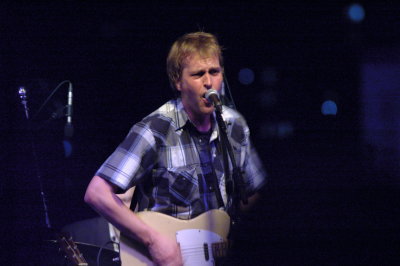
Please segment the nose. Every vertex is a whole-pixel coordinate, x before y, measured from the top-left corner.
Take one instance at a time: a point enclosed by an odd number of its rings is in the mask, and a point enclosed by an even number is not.
[[[208,73],[207,72],[204,76],[204,87],[207,89],[211,89],[212,87],[212,79],[210,74]]]

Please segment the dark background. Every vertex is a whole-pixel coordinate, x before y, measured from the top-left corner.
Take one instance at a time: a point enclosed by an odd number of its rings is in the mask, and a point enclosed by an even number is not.
[[[328,265],[349,264],[382,265],[395,263],[399,252],[398,213],[400,140],[399,92],[400,36],[400,5],[391,1],[361,3],[365,11],[364,21],[353,23],[346,14],[351,1],[327,1],[307,4],[285,1],[278,3],[237,2],[228,4],[205,2],[194,4],[152,3],[142,4],[125,2],[105,3],[90,1],[66,1],[68,2],[0,3],[1,130],[2,134],[1,151],[2,170],[1,185],[4,246],[1,257],[10,264],[39,264],[37,255],[43,239],[48,239],[38,178],[40,176],[46,197],[51,225],[56,231],[73,222],[95,217],[96,213],[83,203],[83,196],[87,185],[95,171],[126,135],[131,126],[170,98],[171,94],[165,70],[165,59],[171,43],[184,33],[201,30],[216,34],[224,48],[226,77],[237,108],[247,118],[255,145],[269,173],[269,183],[256,210],[246,216],[238,232],[232,264],[243,265]],[[39,107],[64,79],[73,83],[74,102],[73,116],[74,134],[70,139],[64,136],[65,118],[49,119],[53,113],[66,104],[68,85],[63,83],[39,113]],[[17,92],[20,86],[27,88],[30,122],[26,118]],[[326,100],[335,100],[338,110],[337,115],[323,116],[320,105]],[[239,83],[238,74],[243,67],[254,71],[254,82],[247,85]],[[62,142],[72,146],[72,154],[67,154]]]

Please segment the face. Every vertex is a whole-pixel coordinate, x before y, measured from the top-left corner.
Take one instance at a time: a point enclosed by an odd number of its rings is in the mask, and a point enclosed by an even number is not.
[[[180,91],[182,102],[186,111],[193,122],[200,121],[209,116],[214,110],[213,105],[203,96],[207,91],[212,88],[219,91],[221,88],[223,78],[222,73],[222,67],[221,67],[217,56],[203,58],[196,54],[187,58],[184,66],[180,80],[176,84],[177,91]]]

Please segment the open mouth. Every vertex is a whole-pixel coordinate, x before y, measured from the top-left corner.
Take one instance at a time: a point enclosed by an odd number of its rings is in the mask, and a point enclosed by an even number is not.
[[[207,107],[211,107],[212,106],[212,102],[209,101],[205,96],[205,94],[203,94],[202,99],[204,103]]]

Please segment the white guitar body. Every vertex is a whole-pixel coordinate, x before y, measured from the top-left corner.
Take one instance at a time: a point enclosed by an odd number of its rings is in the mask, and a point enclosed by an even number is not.
[[[160,232],[174,239],[179,243],[183,260],[185,266],[206,266],[215,264],[215,257],[221,257],[225,255],[228,246],[227,239],[230,227],[230,218],[226,212],[219,210],[211,210],[191,220],[180,220],[167,215],[155,212],[139,212],[137,214],[144,222]],[[120,243],[120,256],[122,266],[134,266],[139,265],[151,266],[155,265],[152,260],[146,248],[142,245],[134,240],[128,238],[121,234]]]

